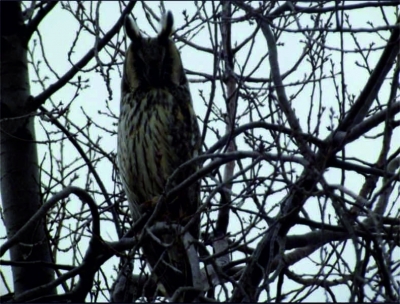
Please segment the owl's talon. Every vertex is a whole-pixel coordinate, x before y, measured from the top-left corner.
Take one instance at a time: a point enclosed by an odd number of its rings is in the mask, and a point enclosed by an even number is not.
[[[146,212],[154,209],[155,208],[159,198],[155,197],[150,200],[146,201],[141,204],[140,205],[140,209],[141,213],[145,213]]]

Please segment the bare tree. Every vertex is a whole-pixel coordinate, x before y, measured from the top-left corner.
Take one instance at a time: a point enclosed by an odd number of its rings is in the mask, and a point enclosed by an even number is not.
[[[166,196],[201,180],[202,200],[198,212],[202,217],[201,237],[196,252],[187,250],[193,267],[197,269],[198,301],[311,301],[400,301],[400,190],[400,131],[399,127],[400,15],[397,1],[362,2],[340,1],[266,1],[262,2],[224,1],[220,3],[203,1],[170,8],[177,20],[173,37],[181,52],[202,132],[203,153],[180,167],[174,174],[190,163],[197,162],[202,168],[173,189],[165,187]],[[145,35],[153,35],[166,3],[130,2],[33,2],[1,2],[1,183],[2,217],[7,233],[2,233],[1,259],[2,300],[27,301],[150,301],[163,298],[140,251],[144,233],[156,234],[169,226],[161,222],[150,224],[146,215],[132,224],[116,165],[116,138],[121,70],[127,43],[121,27],[126,15],[133,14]],[[62,35],[74,35],[65,54],[43,34],[46,27],[53,27]],[[195,242],[184,227],[175,227],[185,244]],[[55,15],[73,18],[75,28],[65,28],[65,20]],[[183,286],[168,300],[173,301],[192,286]],[[12,268],[12,287],[4,269]]]

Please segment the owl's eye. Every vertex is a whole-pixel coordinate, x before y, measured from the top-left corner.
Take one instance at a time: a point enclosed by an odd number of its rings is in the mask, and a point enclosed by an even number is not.
[[[145,62],[145,57],[142,51],[138,51],[140,52],[137,52],[139,59],[143,62]]]

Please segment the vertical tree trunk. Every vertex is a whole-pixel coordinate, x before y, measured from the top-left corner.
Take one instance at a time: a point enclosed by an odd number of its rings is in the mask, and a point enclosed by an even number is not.
[[[1,192],[3,211],[8,238],[12,237],[32,216],[41,206],[39,171],[35,139],[34,120],[32,116],[26,116],[26,107],[30,94],[27,59],[27,50],[26,27],[23,21],[20,2],[5,2],[1,1],[1,119],[0,160]],[[45,230],[45,219],[42,219],[35,227],[23,236],[22,242],[11,248],[10,253],[12,262],[38,262],[32,265],[12,266],[15,295],[35,287],[48,283],[54,279],[54,273],[52,269],[38,264],[42,262],[52,262],[50,249]]]

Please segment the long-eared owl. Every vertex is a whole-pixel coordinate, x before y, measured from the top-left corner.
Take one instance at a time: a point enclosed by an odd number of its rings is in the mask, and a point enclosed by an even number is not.
[[[144,205],[153,207],[164,192],[167,181],[172,186],[177,185],[198,170],[196,164],[185,166],[181,169],[174,180],[168,181],[171,174],[183,163],[197,156],[200,151],[200,134],[196,116],[194,112],[188,83],[179,52],[171,37],[173,30],[173,15],[169,12],[161,19],[161,29],[157,37],[151,38],[143,37],[134,21],[130,18],[125,18],[125,31],[131,42],[125,56],[121,89],[120,116],[118,130],[118,162],[121,180],[127,197],[134,222],[138,220]],[[166,249],[149,236],[142,245],[143,254],[160,284],[160,288],[166,297],[171,297],[178,287],[192,286],[190,269],[182,242],[175,236],[160,235],[160,239],[164,242],[174,244]],[[196,212],[199,206],[199,183],[194,183],[168,199],[163,203],[160,215],[155,220],[184,225],[195,216],[195,220],[189,231],[196,240],[199,236],[199,216]],[[162,255],[164,259],[163,263],[158,263]]]

